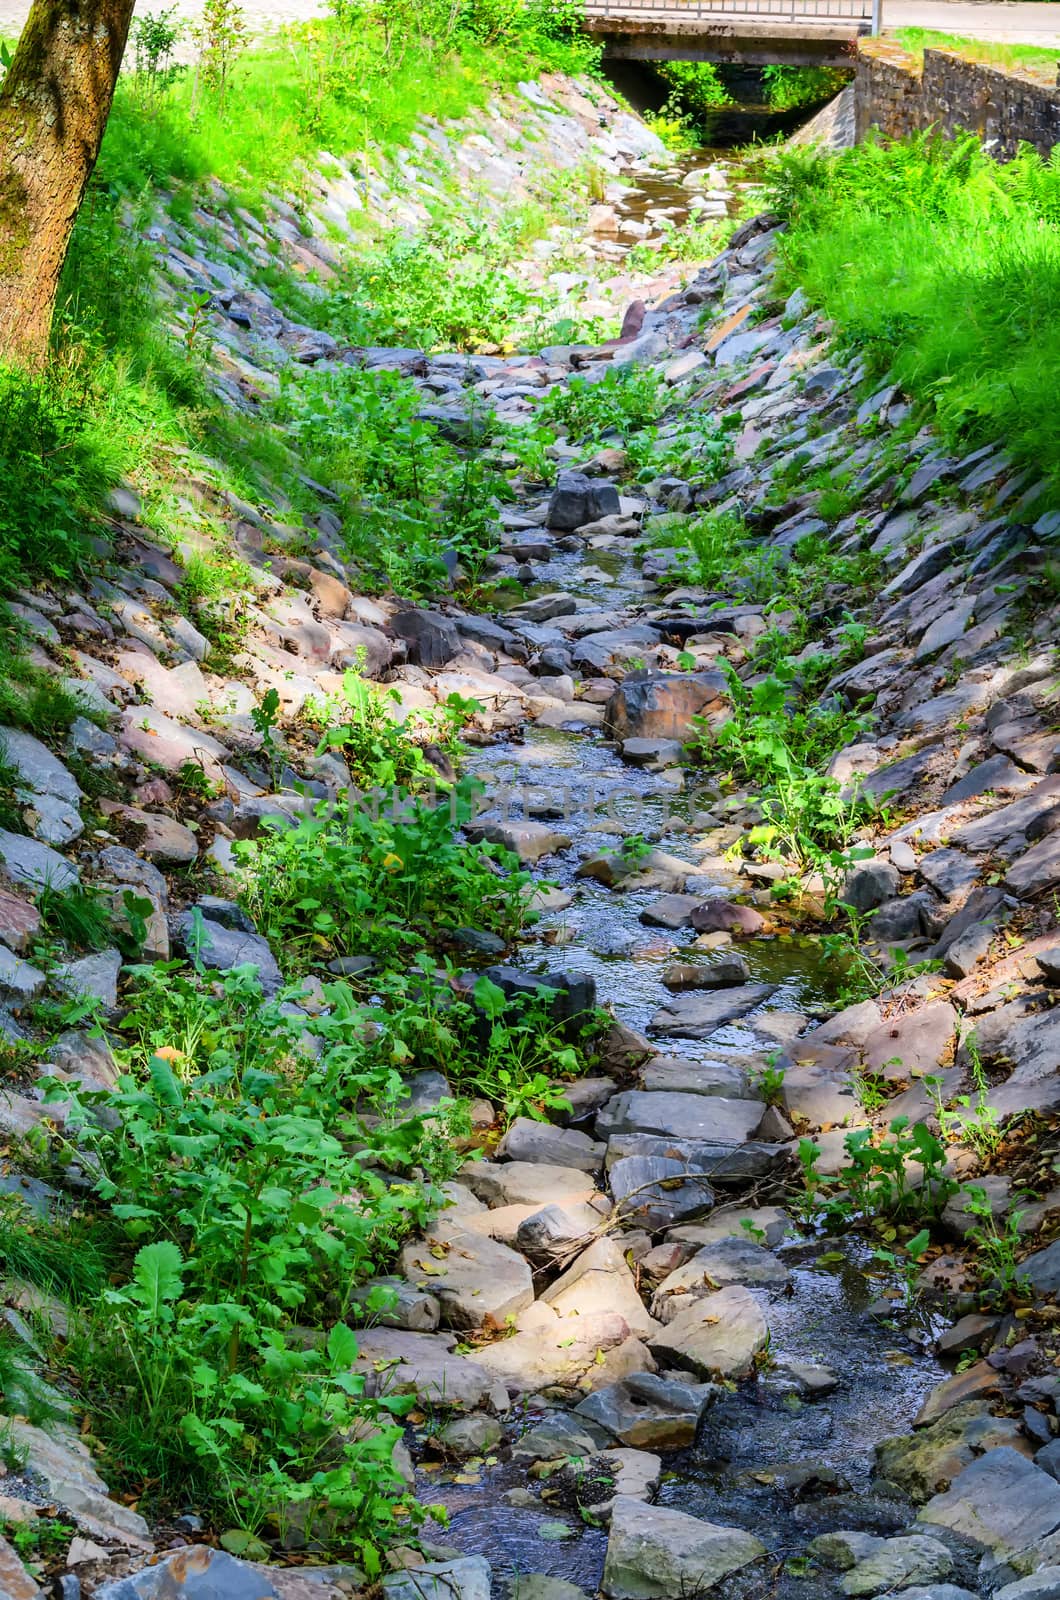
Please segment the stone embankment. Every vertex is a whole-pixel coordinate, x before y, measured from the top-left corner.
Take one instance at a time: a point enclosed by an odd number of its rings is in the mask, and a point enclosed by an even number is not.
[[[428,417],[455,436],[485,398],[500,421],[522,423],[554,386],[632,363],[656,367],[673,396],[668,429],[725,419],[735,448],[726,471],[627,482],[623,439],[590,455],[557,438],[558,483],[545,490],[513,474],[516,504],[501,511],[497,572],[533,586],[529,600],[488,613],[358,594],[333,508],[295,530],[263,508],[219,500],[205,471],[186,477],[189,529],[173,551],[151,542],[128,494],[115,507],[116,565],[85,588],[24,594],[20,610],[42,663],[70,676],[108,725],[75,724],[68,749],[108,775],[121,798],[101,802],[106,825],[85,831],[86,797],[65,761],[29,735],[8,734],[29,832],[0,834],[0,985],[5,1033],[23,1038],[19,1012],[44,990],[93,995],[118,1020],[122,958],[115,949],[48,973],[24,959],[41,885],[92,881],[149,899],[148,955],[179,949],[206,869],[217,875],[203,908],[218,969],[250,960],[277,983],[276,954],[230,914],[231,842],[306,804],[297,784],[326,799],[344,782],[334,758],[293,764],[273,788],[250,713],[271,686],[290,720],[353,659],[413,709],[459,693],[476,699],[477,758],[534,785],[538,803],[478,819],[548,878],[543,917],[516,962],[614,1011],[602,1075],[570,1086],[571,1112],[554,1124],[518,1119],[450,1187],[450,1205],[395,1264],[396,1310],[360,1335],[360,1368],[391,1391],[413,1391],[437,1430],[409,1427],[424,1500],[449,1502],[453,1524],[381,1583],[388,1600],[579,1600],[599,1587],[609,1598],[904,1595],[906,1600],[1043,1600],[1060,1592],[1060,1480],[1054,1295],[1060,1290],[1060,1191],[1049,1177],[1059,1099],[1060,744],[1050,550],[1060,519],[1036,508],[1034,474],[1013,467],[1001,443],[959,457],[908,424],[910,401],[831,352],[827,328],[798,292],[777,303],[772,218],[744,226],[728,251],[658,305],[626,343],[503,357],[346,350],[273,308],[253,275],[201,247],[185,269],[216,284],[216,380],[242,409],[272,386],[280,362],[349,360],[414,376]],[[834,758],[833,772],[888,803],[857,832],[868,853],[846,887],[882,953],[937,965],[834,1015],[813,980],[823,962],[793,935],[754,832],[763,815],[753,793],[707,786],[681,756],[693,714],[721,722],[731,694],[721,664],[751,675],[753,643],[774,620],[741,589],[684,581],[678,549],[685,520],[706,509],[739,511],[763,547],[783,557],[802,538],[883,563],[879,594],[852,602],[839,583],[820,600],[821,697],[871,710],[872,728]],[[794,1150],[799,1134],[816,1138],[823,1173],[843,1171],[849,1134],[935,1113],[926,1078],[952,1103],[982,1072],[998,1115],[1027,1118],[1044,1157],[1031,1172],[982,1178],[1001,1226],[1022,1192],[1023,1273],[1036,1292],[1029,1313],[980,1312],[962,1247],[969,1220],[957,1197],[943,1218],[953,1251],[933,1266],[948,1290],[926,1332],[865,1282],[863,1255],[808,1231]],[[63,1600],[114,1571],[143,1569],[94,1588],[101,1600],[336,1599],[359,1588],[354,1569],[265,1570],[202,1545],[145,1566],[153,1532],[136,1512],[112,1500],[73,1434],[53,1441],[15,1421],[35,1490],[66,1509],[84,1537]],[[178,600],[196,505],[208,504],[256,575],[250,631],[232,672],[214,672],[207,642]],[[72,1028],[40,1066],[108,1089],[115,1069],[102,1042]],[[643,801],[635,850],[614,850],[628,824],[586,812],[589,786],[605,781]],[[40,1137],[62,1113],[28,1086],[0,1097],[6,1132]],[[324,259],[312,226],[291,211],[275,223],[293,262]],[[178,792],[185,763],[196,762],[223,792],[182,820]],[[0,1593],[34,1595],[0,1545]],[[867,633],[851,665],[842,621],[852,603]],[[956,1176],[978,1176],[975,1150],[955,1142],[948,1155]],[[844,483],[848,506],[833,518],[822,480]],[[641,545],[665,515],[673,545]],[[4,1182],[47,1202],[13,1167]]]

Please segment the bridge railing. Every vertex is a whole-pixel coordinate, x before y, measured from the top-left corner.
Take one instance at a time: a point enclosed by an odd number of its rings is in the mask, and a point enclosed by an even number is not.
[[[870,25],[872,33],[879,34],[882,26],[882,0],[582,0],[586,17],[631,21],[641,20],[686,22],[691,21],[716,22],[731,18],[745,20],[757,18],[769,21],[808,25],[838,21],[847,21]]]

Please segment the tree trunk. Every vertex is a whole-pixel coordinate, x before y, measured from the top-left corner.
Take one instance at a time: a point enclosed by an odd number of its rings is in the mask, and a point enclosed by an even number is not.
[[[46,357],[56,294],[73,227],[101,146],[131,20],[134,0],[35,0],[0,92],[0,360],[39,367]]]

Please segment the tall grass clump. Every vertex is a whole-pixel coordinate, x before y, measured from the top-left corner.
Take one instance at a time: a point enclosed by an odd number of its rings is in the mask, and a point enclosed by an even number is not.
[[[1060,377],[1060,146],[1047,162],[1028,148],[1006,165],[988,158],[971,135],[949,142],[929,133],[890,145],[872,141],[833,156],[793,150],[778,156],[772,168],[772,203],[789,224],[780,246],[784,275],[824,309],[845,341],[863,350],[876,370],[885,370],[932,406],[940,429],[957,448],[1002,439],[1016,458],[1041,470],[1053,494],[1060,497],[1060,433],[1056,426],[1055,400]]]

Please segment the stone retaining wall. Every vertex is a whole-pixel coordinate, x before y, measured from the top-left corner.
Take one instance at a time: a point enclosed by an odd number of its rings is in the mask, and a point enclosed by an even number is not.
[[[856,138],[862,140],[871,126],[880,129],[887,137],[898,138],[935,125],[950,137],[961,129],[978,134],[1000,160],[1016,156],[1021,142],[1031,144],[1045,157],[1060,140],[1060,89],[1023,72],[970,60],[953,50],[925,49],[922,65],[916,56],[889,39],[860,41],[855,91]]]

